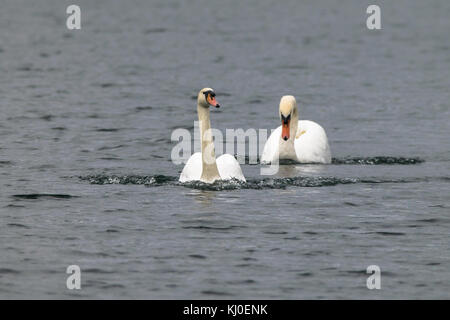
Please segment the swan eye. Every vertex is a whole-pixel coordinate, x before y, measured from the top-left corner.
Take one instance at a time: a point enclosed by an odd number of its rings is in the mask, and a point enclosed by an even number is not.
[[[283,123],[286,124],[290,121],[291,117],[291,114],[290,114],[286,117],[282,114],[281,113],[281,118]]]
[[[209,90],[202,93],[204,94],[206,99],[207,99],[209,94],[211,97],[215,97],[215,93],[212,91]]]

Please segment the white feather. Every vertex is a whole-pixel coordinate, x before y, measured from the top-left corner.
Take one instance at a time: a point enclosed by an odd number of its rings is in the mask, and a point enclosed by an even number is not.
[[[246,180],[243,174],[240,166],[238,162],[234,157],[229,154],[223,154],[222,156],[218,157],[216,161],[220,177],[225,180],[232,179],[232,178],[245,182]]]
[[[239,164],[237,160],[232,156],[228,154],[224,154],[216,159],[217,166],[221,180],[228,180],[233,178],[244,182],[246,181]],[[192,155],[188,160],[180,175],[179,181],[181,182],[196,181],[200,180],[202,172],[202,157],[200,151]]]
[[[202,157],[200,152],[196,152],[198,153],[195,153],[189,158],[180,175],[179,181],[182,182],[200,180],[202,172]]]

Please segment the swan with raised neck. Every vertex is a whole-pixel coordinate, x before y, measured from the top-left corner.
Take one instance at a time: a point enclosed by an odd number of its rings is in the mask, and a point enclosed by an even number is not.
[[[235,158],[229,154],[223,154],[216,159],[215,154],[214,144],[210,121],[210,107],[221,107],[216,100],[216,95],[213,89],[209,88],[204,88],[198,93],[197,102],[197,110],[199,122],[201,145],[201,152],[197,152],[190,156],[180,175],[179,182],[200,181],[207,183],[212,183],[217,180],[226,180],[235,179],[244,182],[246,181],[239,164]]]
[[[218,108],[221,106],[216,101],[214,89],[209,88],[205,88],[199,91],[197,99],[197,110],[199,122],[201,143],[202,165],[201,181],[211,183],[220,179],[220,177],[216,161],[214,144],[212,136],[210,120],[210,106]]]

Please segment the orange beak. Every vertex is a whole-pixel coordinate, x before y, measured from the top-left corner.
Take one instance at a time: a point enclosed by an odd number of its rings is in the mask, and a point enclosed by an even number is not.
[[[287,141],[289,139],[290,135],[290,119],[286,121],[282,121],[282,132],[281,136],[283,140]]]
[[[214,107],[219,108],[220,106],[216,100],[216,98],[215,97],[211,97],[211,95],[208,95],[207,97],[207,101],[210,105]]]

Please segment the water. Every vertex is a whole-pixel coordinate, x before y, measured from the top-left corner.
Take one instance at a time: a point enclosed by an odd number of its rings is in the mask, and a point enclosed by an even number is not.
[[[42,0],[36,1],[2,0],[0,15],[0,139],[0,239],[0,298],[253,298],[257,299],[350,298],[450,298],[449,184],[450,152],[448,145],[450,86],[450,1],[377,1],[382,10],[382,31],[369,31],[365,26],[365,10],[371,1],[350,1],[301,3],[297,1],[220,1],[78,1],[82,11],[82,30],[70,31],[65,28],[65,9],[72,1]],[[277,107],[281,95],[292,94],[299,100],[300,118],[315,120],[327,130],[334,160],[332,165],[282,165],[277,177],[260,176],[260,165],[242,165],[248,183],[180,184],[176,181],[183,167],[170,162],[171,132],[178,127],[193,130],[196,113],[195,96],[201,87],[215,87],[222,108],[211,113],[213,128],[273,128],[279,125]],[[82,269],[82,290],[66,290],[66,267],[75,264]],[[373,264],[381,266],[381,290],[366,289],[366,267]]]

